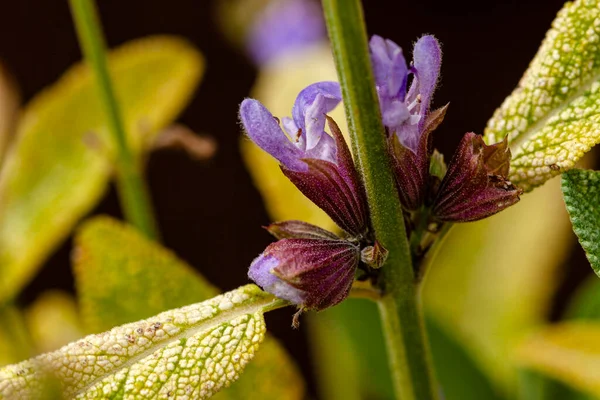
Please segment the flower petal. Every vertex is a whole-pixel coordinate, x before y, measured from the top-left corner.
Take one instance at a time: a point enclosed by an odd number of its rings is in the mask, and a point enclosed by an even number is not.
[[[280,263],[278,259],[274,256],[269,254],[263,253],[251,263],[248,273],[248,277],[254,281],[266,291],[273,294],[278,297],[296,304],[303,304],[307,294],[305,292],[290,285],[273,274],[272,272]]]
[[[326,40],[326,30],[321,10],[317,2],[309,0],[284,0],[271,2],[253,24],[247,37],[247,48],[250,55],[256,64],[263,65],[277,58],[286,53],[306,47],[322,40]]]
[[[333,120],[327,117],[337,148],[337,163],[316,159],[302,159],[309,165],[307,172],[293,171],[282,166],[282,171],[296,186],[300,191],[328,214],[340,228],[355,236],[363,236],[369,227],[365,191],[354,165],[351,154],[339,129]]]
[[[325,114],[333,110],[342,100],[340,88],[338,82],[325,81],[313,84],[302,90],[297,97],[292,110],[292,116],[298,128],[302,130],[302,134],[306,141],[306,146],[305,150],[311,150],[319,141],[321,136],[325,134],[324,130],[325,124]]]
[[[291,142],[282,130],[277,120],[259,101],[252,99],[245,99],[240,106],[240,117],[246,131],[251,139],[261,148],[275,158],[288,169],[298,171],[306,171],[308,168],[306,164],[300,160],[305,154]]]
[[[371,57],[376,86],[386,89],[384,95],[390,97],[395,97],[403,103],[406,92],[406,85],[408,73],[407,65],[401,49],[397,44],[390,40],[374,35],[369,42]]]
[[[424,115],[428,112],[432,95],[437,83],[440,71],[441,63],[441,49],[439,43],[433,36],[427,35],[422,37],[417,41],[413,50],[413,58],[414,68],[416,72],[416,79],[418,86],[418,92],[420,96],[421,108],[419,114]]]

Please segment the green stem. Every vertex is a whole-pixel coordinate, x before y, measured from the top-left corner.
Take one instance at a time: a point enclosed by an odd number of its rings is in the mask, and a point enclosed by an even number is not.
[[[432,371],[417,287],[411,263],[411,256],[405,230],[401,206],[396,191],[388,155],[386,141],[380,115],[368,50],[366,32],[360,0],[324,0],[323,5],[329,34],[342,90],[352,145],[357,165],[366,187],[372,223],[377,239],[389,252],[388,260],[381,270],[384,294],[378,303],[382,318],[384,331],[397,397],[403,400],[425,400],[438,398],[434,376]]]
[[[153,216],[148,190],[142,177],[141,165],[135,157],[128,144],[124,126],[107,67],[106,56],[106,48],[98,14],[93,0],[70,0],[70,5],[81,47],[87,61],[94,72],[98,89],[98,94],[104,107],[110,132],[117,148],[117,153],[115,162],[117,187],[120,200],[126,219],[147,236],[154,239],[158,237],[158,232]]]

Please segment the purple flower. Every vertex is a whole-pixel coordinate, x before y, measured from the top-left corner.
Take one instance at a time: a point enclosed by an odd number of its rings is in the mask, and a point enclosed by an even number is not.
[[[409,69],[400,47],[392,41],[375,35],[370,42],[371,58],[383,121],[390,134],[396,134],[401,144],[416,153],[423,133],[432,95],[437,83],[441,62],[441,51],[438,41],[432,36],[423,36],[416,43],[413,50],[413,63]],[[412,74],[413,78],[410,88],[407,92],[408,77]]]
[[[429,179],[429,161],[431,154],[430,134],[442,121],[446,111],[445,107],[430,113],[429,109],[432,95],[437,83],[441,62],[441,52],[439,44],[433,36],[422,36],[414,46],[412,66],[408,67],[400,47],[392,41],[374,35],[370,42],[371,58],[384,126],[389,134],[389,142],[400,199],[405,209],[412,211],[417,210],[425,201]],[[408,76],[412,74],[412,82],[408,90]]]
[[[509,171],[509,164],[511,155],[507,140],[491,145],[486,145],[481,136],[474,133],[466,133],[463,138],[456,152],[448,166],[448,170],[440,185],[433,202],[432,211],[435,218],[441,221],[462,222],[475,221],[492,215],[518,202],[522,190],[514,186],[507,178]]]
[[[248,276],[265,290],[277,296],[300,306],[304,310],[321,310],[336,305],[347,297],[353,283],[355,272],[360,260],[360,248],[356,243],[338,238],[333,234],[315,226],[299,221],[289,221],[269,226],[269,231],[284,232],[282,239],[268,246],[263,253],[252,262]]]
[[[278,121],[258,100],[248,99],[244,100],[240,107],[241,120],[250,138],[260,147],[279,161],[283,172],[304,194],[327,213],[343,230],[355,236],[365,235],[369,225],[364,188],[355,168],[350,151],[339,129],[333,120],[326,116],[341,100],[339,85],[334,82],[321,82],[306,87],[298,96],[292,110],[292,118],[282,118],[283,131]],[[326,119],[333,137],[324,131]]]
[[[309,46],[326,39],[327,35],[321,8],[317,2],[310,0],[283,0],[274,1],[267,5],[250,29],[247,39],[246,46],[251,57],[257,65],[263,65],[286,53]]]

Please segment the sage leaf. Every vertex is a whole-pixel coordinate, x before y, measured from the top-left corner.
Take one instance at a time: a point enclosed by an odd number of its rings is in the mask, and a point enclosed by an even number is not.
[[[164,312],[150,318],[114,328],[107,332],[91,335],[63,347],[57,351],[44,354],[32,359],[0,369],[0,398],[38,398],[44,390],[44,378],[49,376],[58,381],[64,397],[87,399],[122,398],[149,398],[184,397],[192,399],[206,399],[235,380],[253,356],[265,335],[265,323],[263,313],[276,299],[253,285],[247,285],[203,302]]]
[[[74,272],[82,318],[89,331],[98,332],[131,321],[142,319],[166,310],[201,301],[217,295],[219,291],[199,274],[170,251],[143,236],[135,229],[121,222],[108,217],[96,217],[84,223],[77,233],[75,239]],[[251,392],[255,398],[266,400],[302,400],[305,391],[303,379],[294,362],[276,339],[268,335],[252,363],[246,369],[241,378],[228,388],[218,393],[214,398],[221,400],[245,398]]]
[[[585,170],[573,170],[563,175],[562,182],[562,189],[566,207],[573,225],[573,229],[577,236],[581,245],[585,251],[588,259],[595,273],[600,276],[600,172]]]
[[[530,191],[554,176],[571,168],[592,147],[600,141],[600,0],[578,0],[566,4],[553,23],[541,46],[521,80],[518,86],[496,111],[488,123],[485,134],[489,143],[498,142],[508,135],[512,156],[510,178],[512,182],[526,191]]]
[[[26,107],[16,129],[16,136],[0,173],[0,303],[15,296],[31,278],[48,254],[70,233],[76,222],[94,206],[106,189],[112,172],[111,164],[114,154],[114,147],[108,137],[107,123],[90,69],[81,63],[71,68],[53,85],[34,98]],[[197,84],[203,69],[203,61],[198,51],[185,40],[168,36],[157,36],[132,41],[110,52],[108,62],[117,98],[120,104],[129,144],[138,156],[149,145],[154,134],[171,122],[187,103]]]

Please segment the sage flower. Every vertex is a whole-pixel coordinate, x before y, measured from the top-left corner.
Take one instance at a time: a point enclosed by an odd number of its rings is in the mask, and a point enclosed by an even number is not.
[[[374,35],[369,43],[371,58],[382,117],[382,121],[388,133],[389,144],[394,166],[397,185],[402,204],[408,211],[417,210],[424,202],[426,197],[429,177],[429,161],[432,151],[429,135],[442,121],[446,111],[445,107],[430,113],[430,102],[438,79],[441,62],[441,51],[438,41],[432,36],[423,36],[414,45],[412,65],[408,67],[401,48],[395,42]],[[409,76],[412,76],[412,81],[408,89]]]
[[[240,106],[240,115],[242,123],[250,139],[280,162],[283,173],[311,200],[328,214],[344,231],[354,236],[363,236],[369,227],[364,188],[355,168],[351,153],[337,125],[326,114],[337,106],[341,100],[339,85],[334,82],[321,82],[309,86],[299,93],[292,110],[292,118],[285,118],[281,120],[282,129],[278,120],[257,100],[245,99]],[[333,137],[324,131],[327,120]]]
[[[508,180],[509,164],[511,155],[507,140],[491,145],[486,145],[481,136],[474,133],[466,133],[461,141],[457,150],[449,164],[447,172],[440,185],[432,205],[432,212],[435,218],[441,221],[460,222],[475,221],[492,215],[518,202],[522,190],[516,187]]]
[[[262,254],[253,261],[247,275],[266,291],[300,306],[304,310],[321,310],[337,304],[347,297],[353,283],[356,269],[360,260],[360,248],[358,243],[339,238],[334,234],[313,225],[299,221],[285,221],[266,228],[281,240],[269,245]]]

